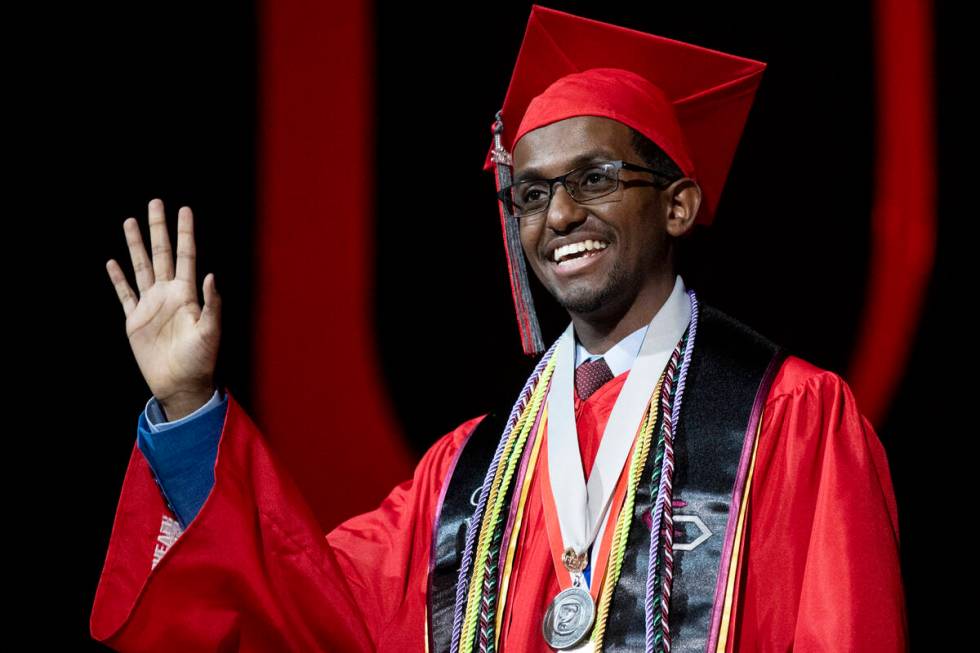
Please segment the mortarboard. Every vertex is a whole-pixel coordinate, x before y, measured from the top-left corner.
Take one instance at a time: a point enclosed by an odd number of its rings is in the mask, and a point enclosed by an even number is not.
[[[605,116],[629,125],[658,145],[702,190],[702,201],[695,223],[710,225],[749,111],[766,64],[758,61],[532,4],[531,12],[505,99],[491,126],[493,140],[483,170],[494,170],[497,191],[511,184],[513,171],[510,155],[516,142],[529,131],[563,119],[581,115]],[[536,355],[545,350],[528,283],[527,272],[517,224],[503,201],[498,201],[513,298],[525,354]]]

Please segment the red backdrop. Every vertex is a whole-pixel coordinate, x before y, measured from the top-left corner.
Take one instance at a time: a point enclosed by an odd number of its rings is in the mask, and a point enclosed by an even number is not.
[[[259,3],[259,71],[258,208],[256,265],[255,418],[293,473],[326,530],[351,515],[373,508],[395,484],[411,476],[412,458],[397,425],[380,375],[372,325],[374,157],[374,71],[371,2],[326,3],[298,0]]]

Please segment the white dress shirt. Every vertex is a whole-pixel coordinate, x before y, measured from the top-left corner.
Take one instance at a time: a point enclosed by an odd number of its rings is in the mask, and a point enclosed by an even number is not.
[[[576,355],[575,364],[576,368],[584,362],[600,357],[604,358],[614,377],[630,369],[640,349],[649,324],[646,324],[623,338],[614,345],[604,354],[591,354],[578,340],[576,335]]]

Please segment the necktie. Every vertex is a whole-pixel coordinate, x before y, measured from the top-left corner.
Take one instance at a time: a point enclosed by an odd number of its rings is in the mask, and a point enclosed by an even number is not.
[[[600,357],[595,359],[584,362],[575,370],[575,379],[576,391],[579,397],[583,401],[603,385],[614,378],[610,369],[604,358]]]

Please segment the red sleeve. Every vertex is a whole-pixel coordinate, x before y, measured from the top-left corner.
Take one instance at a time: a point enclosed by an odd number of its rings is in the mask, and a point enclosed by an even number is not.
[[[110,647],[123,652],[175,650],[186,652],[375,651],[386,634],[386,627],[418,602],[418,573],[427,566],[432,516],[439,488],[455,453],[479,418],[473,418],[439,439],[420,460],[412,478],[395,487],[376,510],[354,517],[325,535],[298,489],[254,423],[229,391],[228,405],[215,463],[215,484],[194,520],[182,532],[165,502],[146,461],[134,443],[118,503],[106,557],[90,617],[90,634]],[[415,643],[422,650],[421,633]]]
[[[747,566],[744,572],[741,615],[737,620],[739,651],[793,651],[797,653],[832,651],[902,652],[907,650],[907,623],[901,571],[897,506],[885,451],[870,422],[860,413],[851,389],[840,376],[791,356],[780,370],[765,409],[750,497]]]

